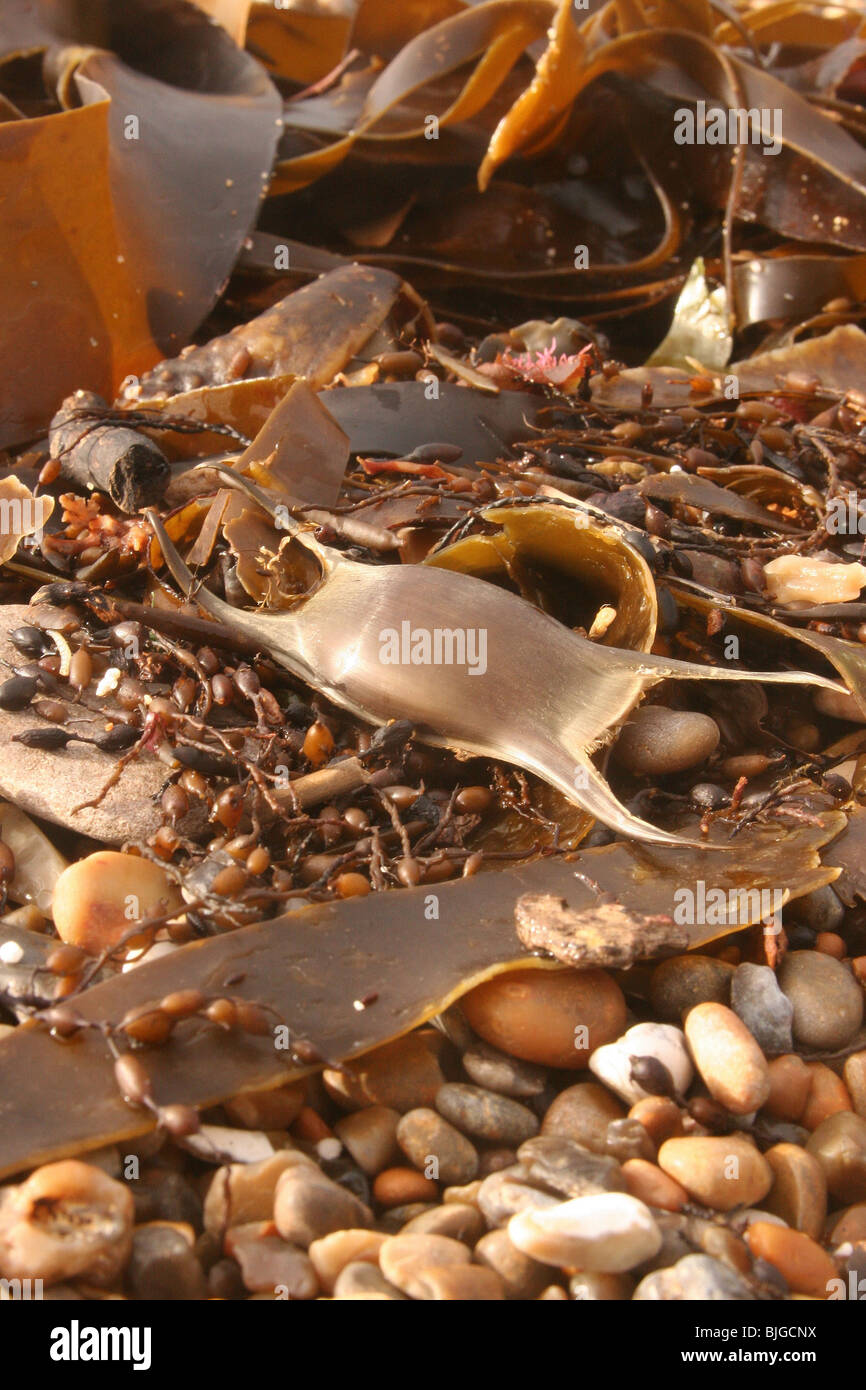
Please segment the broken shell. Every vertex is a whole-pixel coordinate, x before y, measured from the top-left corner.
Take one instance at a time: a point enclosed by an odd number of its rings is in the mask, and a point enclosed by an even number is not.
[[[84,1275],[92,1285],[110,1285],[123,1269],[131,1252],[134,1203],[129,1187],[113,1179],[96,1166],[75,1160],[66,1160],[38,1168],[22,1185],[9,1191],[0,1207],[0,1270],[4,1279],[35,1278],[49,1284]]]

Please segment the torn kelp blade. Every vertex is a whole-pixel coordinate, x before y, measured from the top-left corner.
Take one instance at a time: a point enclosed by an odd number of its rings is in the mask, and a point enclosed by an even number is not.
[[[517,595],[469,574],[425,565],[365,565],[317,542],[298,522],[284,517],[280,524],[317,557],[323,578],[292,610],[265,612],[236,609],[203,588],[194,594],[203,609],[254,641],[287,669],[342,708],[373,724],[408,718],[423,741],[511,763],[537,775],[613,829],[638,841],[683,845],[683,840],[631,814],[618,800],[591,758],[652,687],[667,678],[820,684],[838,691],[836,682],[795,672],[757,673],[697,665],[606,646],[585,639]],[[146,512],[173,578],[191,595],[195,582],[156,513]],[[274,515],[278,499],[220,464],[221,471]],[[585,512],[552,506],[545,510],[570,519],[576,548],[588,527]],[[438,552],[437,565],[444,565],[446,552]]]
[[[616,844],[579,852],[571,861],[550,859],[439,885],[326,903],[189,945],[92,988],[74,999],[74,1006],[87,1020],[117,1022],[127,1011],[186,987],[244,998],[273,1009],[273,1023],[288,1025],[291,1042],[313,1044],[324,1061],[342,1061],[362,1054],[426,1021],[483,980],[516,968],[561,968],[524,952],[515,933],[514,906],[525,893],[561,895],[578,911],[597,901],[586,879],[643,914],[674,913],[685,888],[699,901],[701,883],[724,891],[766,889],[787,901],[835,879],[838,870],[820,865],[818,850],[846,824],[841,812],[824,812],[821,824],[786,831],[778,826],[746,826],[735,841],[736,854],[708,858],[698,850]],[[0,1178],[40,1163],[132,1138],[154,1127],[149,1113],[126,1106],[116,1088],[110,1052],[96,1030],[86,1030],[63,1043],[52,1038],[43,1024],[30,1022],[0,1042]],[[260,1037],[224,1031],[213,1025],[190,1021],[178,1025],[169,1043],[137,1053],[146,1063],[158,1105],[179,1102],[207,1108],[243,1091],[271,1088],[314,1068],[275,1046],[275,1035]],[[728,925],[689,927],[694,947],[760,919],[754,892]],[[730,823],[717,820],[712,832],[719,839],[730,833]]]

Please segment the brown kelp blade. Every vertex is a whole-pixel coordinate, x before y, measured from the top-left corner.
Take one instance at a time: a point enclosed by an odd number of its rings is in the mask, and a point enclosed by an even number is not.
[[[840,812],[825,812],[821,823],[786,831],[777,825],[745,827],[736,841],[736,854],[713,857],[711,873],[706,855],[690,849],[615,844],[579,852],[572,860],[541,860],[519,867],[428,887],[324,904],[192,944],[87,990],[75,1000],[75,1007],[87,1020],[117,1023],[129,1010],[186,987],[247,999],[271,1009],[274,1026],[287,1025],[290,1043],[311,1043],[325,1061],[341,1061],[364,1053],[432,1017],[477,984],[506,970],[550,964],[525,954],[514,931],[516,901],[527,892],[557,894],[579,911],[597,900],[587,880],[643,914],[674,914],[684,888],[698,901],[701,883],[725,891],[767,889],[784,902],[836,878],[837,870],[820,866],[818,850],[845,825]],[[114,1084],[111,1054],[96,1030],[86,1030],[66,1042],[55,1041],[40,1022],[23,1024],[0,1043],[0,1178],[43,1162],[131,1138],[154,1127],[149,1113],[126,1106]],[[181,1101],[204,1109],[242,1091],[271,1088],[314,1067],[277,1045],[277,1033],[261,1037],[225,1032],[214,1025],[192,1021],[179,1025],[168,1044],[142,1051],[158,1105]],[[693,947],[760,920],[761,910],[754,893],[717,924],[689,926]],[[711,833],[721,839],[731,827],[718,821]]]

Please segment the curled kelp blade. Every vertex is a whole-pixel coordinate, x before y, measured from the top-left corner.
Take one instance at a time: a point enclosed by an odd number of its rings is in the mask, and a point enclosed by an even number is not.
[[[835,683],[800,673],[755,673],[700,666],[610,647],[586,640],[511,592],[467,574],[430,566],[361,565],[321,546],[301,530],[295,536],[328,557],[321,582],[289,611],[265,613],[235,609],[203,588],[196,599],[206,611],[262,646],[287,669],[338,705],[370,723],[408,718],[424,741],[513,763],[535,773],[620,834],[653,843],[682,844],[681,839],[634,816],[618,800],[591,760],[652,686],[668,678],[823,684],[838,691]],[[189,594],[194,581],[157,514],[147,513],[173,578]],[[443,627],[443,615],[469,617],[471,627]]]
[[[787,901],[835,879],[838,870],[821,866],[818,850],[843,828],[844,815],[826,811],[820,824],[785,830],[778,826],[746,826],[736,840],[736,854],[713,857],[710,876],[706,854],[686,848],[632,846],[622,843],[581,851],[570,861],[549,859],[438,885],[439,917],[426,919],[427,887],[326,903],[188,945],[77,995],[73,1005],[87,1020],[117,1023],[128,1011],[188,987],[249,1000],[272,1011],[273,1022],[287,1025],[289,1048],[275,1049],[273,1032],[259,1038],[194,1020],[180,1024],[167,1045],[140,1050],[158,1105],[182,1102],[204,1109],[241,1092],[275,1087],[318,1066],[309,1060],[309,1045],[317,1050],[323,1064],[355,1058],[433,1017],[477,984],[513,968],[561,968],[527,953],[515,934],[514,905],[525,894],[555,894],[579,912],[598,902],[590,882],[630,910],[674,916],[683,888],[698,896],[701,882],[725,892],[756,888],[734,920],[711,926],[698,923],[687,928],[692,947],[760,920],[762,888]],[[41,1024],[30,1022],[0,1042],[0,1178],[44,1162],[132,1138],[154,1127],[151,1114],[124,1104],[114,1080],[112,1058],[103,1038],[90,1029],[61,1044]],[[731,830],[721,821],[711,831],[721,839]],[[291,1049],[306,1043],[303,1062]],[[354,1001],[373,1001],[359,1011]]]

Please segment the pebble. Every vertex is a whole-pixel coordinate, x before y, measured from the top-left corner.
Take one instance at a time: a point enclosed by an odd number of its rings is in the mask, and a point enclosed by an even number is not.
[[[183,901],[180,892],[161,865],[135,855],[109,850],[101,850],[69,865],[60,875],[54,888],[52,913],[57,930],[63,941],[94,954],[114,945],[140,920],[181,909]]]
[[[789,1054],[769,1060],[770,1091],[763,1109],[765,1114],[775,1119],[797,1123],[804,1113],[812,1082],[811,1074],[802,1058],[795,1054]]]
[[[431,1105],[437,1092],[445,1080],[439,1064],[439,1053],[442,1041],[441,1035],[429,1029],[411,1032],[354,1060],[351,1073],[326,1068],[322,1075],[325,1086],[332,1098],[345,1109],[356,1109],[363,1106],[380,1105],[403,1113],[416,1107]]]
[[[791,1143],[780,1143],[765,1151],[764,1156],[773,1172],[773,1186],[764,1201],[766,1209],[782,1218],[789,1226],[818,1240],[822,1234],[827,1211],[827,1184],[823,1169],[815,1157],[803,1148]]]
[[[406,1296],[387,1280],[376,1266],[363,1261],[349,1263],[341,1271],[334,1286],[333,1295],[336,1300],[390,1300],[405,1301]]]
[[[844,1082],[851,1097],[853,1110],[860,1116],[866,1118],[866,1051],[861,1051],[853,1054],[846,1059],[843,1071]]]
[[[460,1131],[489,1143],[516,1146],[538,1132],[540,1121],[533,1112],[516,1101],[479,1087],[461,1083],[447,1083],[440,1088],[435,1097],[435,1105],[440,1114]]]
[[[573,1141],[559,1136],[539,1135],[523,1143],[518,1152],[518,1160],[527,1168],[527,1180],[569,1197],[583,1196],[606,1191],[625,1191],[625,1183],[620,1165],[614,1158],[594,1154]]]
[[[670,1024],[650,1023],[636,1024],[614,1042],[598,1048],[590,1057],[589,1066],[594,1075],[629,1105],[647,1096],[648,1092],[631,1077],[634,1059],[649,1057],[661,1063],[670,1075],[674,1088],[679,1095],[684,1095],[691,1083],[694,1073],[682,1030]]]
[[[439,1197],[439,1188],[436,1181],[413,1168],[398,1166],[385,1169],[375,1178],[373,1186],[373,1197],[378,1205],[385,1208],[402,1207],[416,1203],[427,1203],[436,1202]]]
[[[132,1249],[134,1204],[128,1185],[111,1178],[95,1166],[71,1159],[44,1165],[33,1172],[22,1184],[5,1189],[0,1211],[0,1278],[39,1279],[48,1285],[80,1277],[99,1287],[111,1285],[124,1269]]]
[[[644,1159],[650,1161],[655,1158],[656,1148],[640,1121],[628,1117],[611,1121],[608,1127],[606,1142],[606,1152],[620,1163],[633,1159]]]
[[[243,1093],[222,1103],[230,1124],[253,1130],[287,1130],[295,1121],[304,1105],[305,1095],[303,1085],[294,1084],[265,1091]]]
[[[518,1213],[509,1220],[508,1233],[513,1245],[541,1263],[612,1273],[628,1271],[657,1253],[662,1243],[661,1231],[644,1203],[625,1193],[609,1192],[570,1199],[552,1208]]]
[[[469,1183],[478,1173],[478,1153],[472,1143],[451,1124],[432,1109],[420,1108],[407,1112],[399,1122],[396,1133],[397,1143],[404,1154],[415,1167],[448,1186]]]
[[[756,1259],[762,1259],[778,1270],[791,1290],[818,1299],[826,1299],[830,1291],[829,1282],[837,1277],[837,1270],[833,1259],[814,1239],[800,1231],[792,1230],[767,1222],[757,1222],[749,1226],[744,1237]]]
[[[125,1285],[129,1297],[139,1300],[166,1300],[179,1301],[200,1300],[207,1297],[207,1280],[189,1239],[175,1226],[167,1223],[150,1223],[134,1228],[132,1249],[125,1273]]]
[[[856,1203],[866,1199],[866,1119],[849,1112],[842,1112],[830,1116],[821,1123],[811,1135],[806,1150],[815,1157],[823,1169],[830,1194],[842,1203]]]
[[[580,1271],[569,1278],[569,1293],[572,1300],[579,1301],[631,1301],[635,1286],[633,1278],[626,1274],[615,1274],[590,1271]]]
[[[639,1101],[630,1108],[628,1117],[637,1120],[646,1130],[653,1144],[657,1147],[667,1139],[683,1135],[683,1113],[673,1100],[667,1097],[652,1096]]]
[[[674,1212],[679,1211],[689,1200],[689,1195],[683,1187],[654,1163],[636,1157],[623,1163],[621,1171],[629,1194],[644,1202],[648,1207],[657,1208]]]
[[[232,1228],[226,1233],[225,1252],[238,1263],[245,1288],[252,1293],[269,1293],[294,1300],[308,1300],[316,1297],[319,1291],[319,1280],[308,1254],[285,1242],[276,1233],[272,1222],[260,1222]]]
[[[462,1001],[468,1023],[486,1042],[520,1059],[545,1066],[577,1070],[586,1066],[590,1052],[620,1035],[626,1025],[626,1005],[622,991],[609,974],[601,970],[545,970],[527,969],[506,972],[470,991]]]
[[[477,1195],[478,1205],[490,1228],[503,1225],[516,1213],[530,1209],[548,1208],[558,1204],[559,1198],[532,1185],[527,1181],[529,1165],[520,1163],[493,1175],[483,1181]]]
[[[624,1107],[602,1086],[593,1082],[584,1082],[567,1088],[559,1094],[549,1107],[542,1122],[541,1134],[567,1137],[593,1152],[605,1154],[608,1128],[611,1121],[625,1116]]]
[[[656,966],[651,975],[649,988],[650,1002],[655,1013],[663,1020],[679,1023],[688,1010],[698,1004],[708,1002],[729,1003],[732,981],[735,968],[730,962],[699,954],[673,956]]]
[[[749,1031],[764,1054],[768,1057],[790,1052],[793,1045],[792,1031],[793,1005],[780,988],[774,971],[768,966],[745,962],[736,967],[732,984],[731,1007]]]
[[[515,1099],[526,1099],[540,1095],[544,1090],[547,1080],[547,1072],[545,1068],[505,1054],[489,1044],[478,1040],[463,1054],[462,1064],[467,1074],[475,1084]]]
[[[807,1130],[814,1131],[825,1119],[834,1114],[853,1110],[853,1103],[843,1080],[830,1068],[822,1063],[806,1063],[810,1076],[810,1090],[805,1109],[800,1121]]]
[[[866,1242],[866,1202],[852,1205],[842,1212],[835,1213],[831,1219],[832,1223],[829,1236],[829,1240],[832,1245],[836,1246],[846,1243]]]
[[[720,730],[715,721],[707,715],[688,711],[675,711],[662,706],[644,705],[633,712],[613,748],[613,757],[618,764],[636,776],[656,776],[680,772],[700,765],[714,752],[720,740]]]
[[[378,1224],[381,1230],[390,1235],[400,1233],[406,1225],[418,1216],[436,1209],[437,1202],[415,1202],[389,1208],[383,1210]]]
[[[276,1186],[273,1215],[277,1230],[284,1240],[305,1250],[314,1241],[334,1231],[366,1226],[372,1223],[372,1211],[343,1186],[326,1177],[318,1168],[311,1164],[291,1167],[279,1177]]]
[[[453,1202],[432,1207],[410,1219],[402,1228],[402,1233],[434,1234],[450,1237],[472,1247],[487,1229],[483,1216],[477,1207],[469,1204]]]
[[[749,1206],[759,1202],[771,1188],[773,1176],[770,1166],[754,1146],[743,1136],[733,1134],[725,1137],[707,1136],[673,1138],[662,1145],[658,1157],[659,1166],[701,1203],[716,1210],[727,1211],[742,1205]]]
[[[550,1276],[549,1267],[529,1257],[514,1245],[505,1229],[497,1229],[482,1236],[475,1247],[474,1258],[480,1264],[494,1270],[500,1279],[507,1299],[530,1300],[537,1299],[547,1285]]]
[[[516,1151],[510,1148],[499,1147],[484,1150],[479,1156],[479,1163],[478,1174],[479,1178],[483,1178],[512,1165],[516,1162]]]
[[[334,1132],[359,1167],[369,1176],[374,1176],[388,1166],[398,1154],[397,1129],[400,1119],[400,1111],[381,1105],[372,1105],[343,1117],[334,1124]]]
[[[633,1301],[740,1301],[755,1300],[755,1295],[741,1275],[719,1260],[706,1254],[693,1254],[683,1257],[670,1267],[652,1272],[640,1281],[633,1296]]]
[[[297,1149],[279,1150],[269,1158],[250,1164],[234,1164],[217,1169],[208,1186],[204,1202],[203,1217],[205,1231],[220,1237],[227,1226],[272,1219],[275,1193],[278,1181],[284,1172],[298,1164],[314,1167],[313,1162]]]
[[[414,1296],[419,1299],[441,1301],[502,1301],[506,1297],[504,1285],[498,1274],[488,1267],[471,1264],[434,1265],[416,1272],[414,1281],[417,1291]]]
[[[691,1010],[685,1021],[685,1035],[697,1068],[711,1096],[733,1114],[741,1115],[750,1114],[761,1107],[769,1096],[770,1080],[766,1059],[751,1032],[732,1009],[717,1003],[704,1003]]]
[[[863,992],[849,969],[831,956],[815,951],[797,951],[787,954],[780,968],[779,981],[782,989],[794,1006],[793,1033],[797,1042],[804,1046],[830,1050],[844,1047],[856,1034],[863,1020]]]
[[[379,1263],[382,1274],[393,1285],[411,1298],[426,1298],[423,1278],[433,1267],[466,1264],[470,1262],[470,1253],[467,1247],[460,1242],[444,1236],[424,1234],[400,1234],[387,1239],[379,1251]]]
[[[818,933],[836,931],[844,920],[845,908],[830,884],[825,884],[793,901],[786,910],[797,920],[801,921]]]
[[[376,1265],[382,1244],[388,1238],[380,1233],[365,1229],[343,1229],[331,1233],[311,1243],[307,1253],[319,1284],[326,1293],[332,1293],[341,1273],[348,1265],[362,1261]]]

